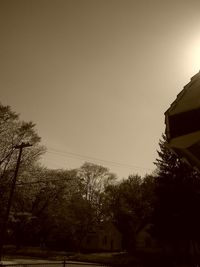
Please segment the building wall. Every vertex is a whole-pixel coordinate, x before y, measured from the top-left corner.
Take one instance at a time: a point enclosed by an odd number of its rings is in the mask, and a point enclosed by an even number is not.
[[[156,250],[161,247],[160,246],[159,241],[154,238],[153,238],[149,232],[150,225],[148,225],[142,229],[137,235],[136,240],[136,249],[139,250],[147,251],[150,250]]]
[[[115,226],[111,224],[112,225],[103,225],[103,227],[102,227],[95,232],[87,234],[87,235],[84,240],[82,245],[83,249],[89,250],[104,251],[121,251],[122,249],[122,238],[121,233],[117,230]]]

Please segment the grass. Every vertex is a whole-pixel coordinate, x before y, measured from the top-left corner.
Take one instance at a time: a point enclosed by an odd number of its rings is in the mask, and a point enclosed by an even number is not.
[[[78,261],[83,261],[88,262],[99,263],[115,267],[125,267],[152,266],[157,266],[161,267],[154,261],[156,260],[150,260],[136,256],[123,252],[125,253],[96,253],[80,254],[76,254],[69,257],[71,260]]]
[[[78,253],[59,251],[54,251],[46,249],[42,249],[37,247],[25,247],[18,249],[17,249],[13,246],[7,246],[4,250],[4,259],[14,259],[23,257],[24,258],[36,259],[57,260],[62,260],[65,258],[68,260],[74,261],[78,261],[94,263],[98,263],[117,267],[120,266],[134,266],[133,263],[136,263],[136,259],[134,257],[130,256],[126,253],[106,253],[108,252],[100,253]]]
[[[152,253],[154,252],[136,254],[132,255],[124,252],[120,253],[106,253],[108,252],[100,253],[77,253],[61,251],[55,251],[46,249],[42,249],[37,247],[24,247],[20,249],[16,249],[14,246],[9,246],[4,249],[4,259],[10,260],[20,258],[32,259],[55,260],[59,261],[65,259],[72,261],[78,261],[94,263],[98,263],[115,267],[139,267],[137,266],[144,267],[162,267],[166,266],[168,267],[172,265],[172,263],[168,257],[163,258],[160,253]]]
[[[22,256],[26,258],[48,259],[57,260],[62,260],[66,257],[67,258],[72,253],[68,253],[63,251],[57,251],[46,249],[42,249],[39,247],[24,247],[17,249],[13,246],[5,246],[3,250],[3,254],[5,258],[18,258]]]

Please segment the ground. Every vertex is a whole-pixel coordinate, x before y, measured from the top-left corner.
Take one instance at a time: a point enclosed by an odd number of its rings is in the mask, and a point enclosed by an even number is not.
[[[64,267],[64,262],[62,261],[53,261],[45,260],[31,259],[15,258],[17,259],[8,260],[4,260],[2,261],[3,265],[9,266],[10,265],[18,265],[21,267],[23,266],[21,265],[25,265],[25,267],[34,267],[35,265],[38,267]],[[101,266],[103,265],[95,264],[91,263],[83,262],[67,261],[66,266],[67,267],[88,267],[86,266],[93,267]]]

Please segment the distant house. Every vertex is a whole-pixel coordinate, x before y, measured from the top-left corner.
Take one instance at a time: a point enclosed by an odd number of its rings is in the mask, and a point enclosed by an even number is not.
[[[116,227],[112,223],[108,222],[104,223],[102,223],[94,232],[94,230],[88,233],[84,239],[82,244],[82,248],[89,251],[121,251],[122,249],[122,236],[121,234]]]
[[[156,250],[160,248],[160,244],[158,240],[157,240],[151,235],[150,230],[152,226],[151,224],[147,224],[142,228],[141,228],[136,237],[136,249],[140,251],[143,251]]]

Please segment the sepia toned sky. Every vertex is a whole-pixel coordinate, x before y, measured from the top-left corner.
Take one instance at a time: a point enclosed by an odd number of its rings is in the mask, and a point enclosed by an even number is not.
[[[97,163],[108,167],[120,177],[126,177],[131,173],[137,173],[143,175],[155,169],[153,162],[157,156],[158,142],[165,128],[164,123],[164,113],[179,92],[190,79],[200,68],[200,0],[85,0],[0,0],[0,100],[2,104],[11,106],[13,110],[21,114],[23,120],[35,122],[39,134],[42,138],[42,143],[48,148],[42,163],[51,168],[73,168],[78,167],[85,161]]]

